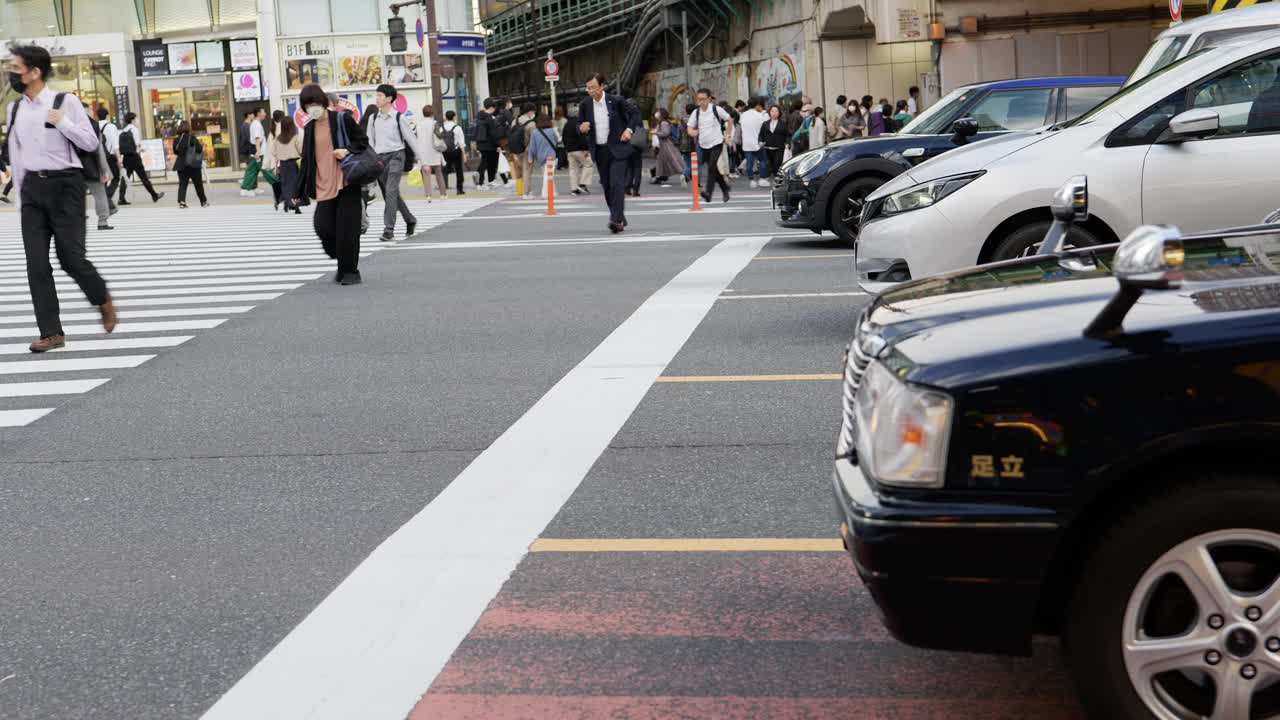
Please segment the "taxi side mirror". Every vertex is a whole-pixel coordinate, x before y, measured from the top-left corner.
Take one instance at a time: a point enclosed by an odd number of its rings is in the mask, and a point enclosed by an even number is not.
[[[1072,177],[1056,190],[1050,204],[1051,213],[1054,219],[1044,237],[1037,251],[1039,255],[1056,254],[1060,252],[1072,224],[1085,222],[1089,218],[1087,175],[1078,175]]]
[[[1220,118],[1218,112],[1208,109],[1202,108],[1189,110],[1179,114],[1172,118],[1169,125],[1170,136],[1167,141],[1177,142],[1189,139],[1197,139],[1211,136],[1217,134],[1220,128]]]
[[[952,128],[954,133],[953,142],[958,145],[963,145],[968,143],[970,139],[978,133],[979,129],[977,121],[971,117],[964,117],[954,121]]]
[[[1084,336],[1099,339],[1111,339],[1123,333],[1123,320],[1145,291],[1174,289],[1181,286],[1183,279],[1183,266],[1185,259],[1181,230],[1173,226],[1144,225],[1133,230],[1118,246],[1112,260],[1112,273],[1119,283],[1119,290],[1084,330]]]

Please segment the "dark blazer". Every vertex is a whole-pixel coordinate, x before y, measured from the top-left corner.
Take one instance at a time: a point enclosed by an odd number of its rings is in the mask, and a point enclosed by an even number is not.
[[[636,128],[641,122],[639,110],[635,103],[621,96],[606,93],[605,100],[609,115],[609,127],[608,146],[611,156],[616,159],[629,159],[633,151],[632,144],[620,138],[624,130]],[[593,154],[597,146],[595,128],[595,107],[594,102],[589,96],[581,102],[578,123],[587,122],[590,126],[586,138]]]
[[[299,198],[316,198],[315,122],[308,122],[305,127],[298,182]],[[329,109],[329,125],[333,147],[339,149],[337,126],[339,116],[345,121],[347,135],[350,141],[349,151],[353,153],[364,152],[368,147],[368,140],[366,134],[349,112],[338,113]]]
[[[769,128],[771,120],[767,120],[761,127],[759,139],[764,148],[777,150],[784,149],[788,146],[791,133],[788,132],[789,124],[785,118],[779,118],[776,131],[770,132]]]

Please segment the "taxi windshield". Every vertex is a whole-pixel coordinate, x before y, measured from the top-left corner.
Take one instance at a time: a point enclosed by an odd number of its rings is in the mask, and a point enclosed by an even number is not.
[[[1171,64],[1177,57],[1179,52],[1190,39],[1190,35],[1169,35],[1156,40],[1130,76],[1125,82],[1126,87]]]
[[[962,107],[974,94],[978,88],[970,86],[956,89],[923,111],[904,127],[897,134],[912,135],[941,134],[949,131],[949,121],[956,111]]]

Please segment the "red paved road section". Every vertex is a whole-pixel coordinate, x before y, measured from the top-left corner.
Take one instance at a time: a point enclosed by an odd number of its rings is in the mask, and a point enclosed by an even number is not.
[[[477,624],[409,718],[457,719],[716,718],[854,718],[906,720],[944,718],[1057,720],[1079,716],[1055,646],[1045,644],[1033,659],[919,651],[895,642],[884,631],[869,597],[841,553],[540,553],[529,556]]]

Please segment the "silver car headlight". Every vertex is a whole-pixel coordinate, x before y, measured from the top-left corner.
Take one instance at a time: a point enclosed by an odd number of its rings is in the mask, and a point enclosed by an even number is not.
[[[908,384],[897,377],[877,359],[869,365],[854,400],[854,413],[857,425],[855,438],[858,459],[881,484],[905,487],[936,488],[943,486],[948,441],[953,411],[953,401],[948,395]]]
[[[898,214],[931,206],[983,175],[985,170],[971,173],[932,180],[894,193],[884,198],[879,204],[881,214],[886,216]]]

